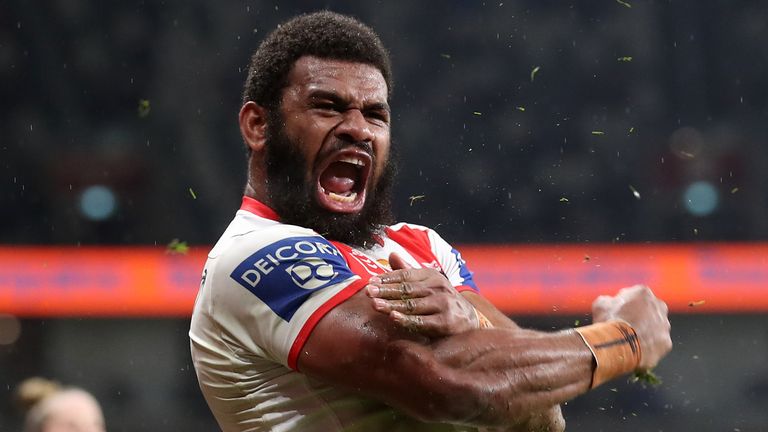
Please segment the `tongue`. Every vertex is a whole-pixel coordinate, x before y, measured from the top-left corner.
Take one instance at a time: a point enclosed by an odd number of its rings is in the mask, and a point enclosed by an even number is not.
[[[320,185],[328,192],[332,192],[336,194],[343,195],[351,191],[354,186],[357,176],[357,168],[351,164],[343,162],[334,162],[320,175]]]

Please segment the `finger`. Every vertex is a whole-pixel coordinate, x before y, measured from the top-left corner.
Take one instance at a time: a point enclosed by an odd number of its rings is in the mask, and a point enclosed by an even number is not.
[[[433,319],[434,315],[408,315],[395,311],[394,311],[388,315],[397,325],[415,333],[418,333],[429,336],[433,336],[439,334],[439,333]]]
[[[413,267],[406,262],[399,254],[394,252],[389,255],[389,263],[392,270],[409,269]]]
[[[430,290],[422,284],[418,283],[401,282],[395,284],[369,285],[367,288],[367,294],[371,297],[389,300],[403,300],[409,298],[418,298],[430,295]]]
[[[432,276],[435,270],[422,268],[412,268],[408,267],[408,268],[399,269],[381,274],[372,278],[372,282],[377,280],[383,283],[396,283],[414,281],[422,281]]]
[[[397,311],[392,311],[389,316],[392,320],[398,325],[410,331],[420,333],[425,333],[424,324],[424,316],[420,315],[407,315]]]
[[[440,318],[439,314],[429,315],[409,315],[396,311],[392,311],[389,316],[394,322],[396,324],[410,331],[428,336],[444,336],[452,333],[446,328],[444,321]]]
[[[422,299],[415,299],[411,298],[399,300],[387,300],[376,298],[373,301],[375,310],[384,313],[389,313],[393,311],[408,315],[424,315],[433,314],[441,311],[431,303]]]

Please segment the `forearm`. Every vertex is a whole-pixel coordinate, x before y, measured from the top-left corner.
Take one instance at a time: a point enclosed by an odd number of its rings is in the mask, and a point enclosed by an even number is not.
[[[572,332],[546,333],[500,329],[492,329],[468,332],[441,340],[428,347],[402,340],[390,346],[387,360],[394,368],[419,370],[423,373],[414,375],[409,383],[413,393],[424,395],[424,404],[413,401],[403,404],[402,394],[387,401],[391,404],[423,420],[467,424],[479,426],[500,426],[511,427],[528,422],[534,413],[541,413],[588,390],[592,371],[592,355],[578,336]]]
[[[541,431],[552,432],[560,432],[565,430],[565,423],[559,403],[540,411],[533,411],[528,413],[527,419],[520,419],[520,423],[497,428],[482,428],[480,432],[537,432]],[[472,291],[464,291],[462,294],[470,301],[478,312],[483,314],[493,327],[498,328],[516,329],[523,331],[515,322],[496,308],[495,306],[482,296]]]
[[[573,330],[549,333],[515,328],[477,329],[433,340],[390,324],[387,316],[373,311],[368,315],[358,312],[366,310],[361,304],[370,308],[367,296],[361,293],[329,312],[319,323],[302,349],[299,359],[299,370],[320,380],[375,398],[424,421],[466,424],[522,430],[536,415],[548,412],[552,407],[586,392],[592,383],[594,363],[592,352],[580,335]]]

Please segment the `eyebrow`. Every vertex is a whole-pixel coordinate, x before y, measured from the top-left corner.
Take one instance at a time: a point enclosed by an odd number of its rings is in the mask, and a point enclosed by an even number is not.
[[[336,92],[327,90],[316,89],[311,91],[309,94],[309,99],[326,99],[334,103],[345,107],[350,105],[349,101]],[[374,102],[372,103],[364,104],[363,110],[384,110],[388,112],[391,112],[389,104],[385,102]]]

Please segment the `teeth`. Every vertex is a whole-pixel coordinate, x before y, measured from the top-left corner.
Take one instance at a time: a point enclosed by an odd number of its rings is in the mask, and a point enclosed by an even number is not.
[[[363,160],[355,157],[347,157],[340,159],[340,162],[343,162],[352,164],[358,166],[364,166],[365,164]]]
[[[333,192],[328,192],[328,196],[332,199],[339,202],[350,203],[354,201],[357,196],[357,192],[352,192],[348,195],[346,196],[340,195]]]

